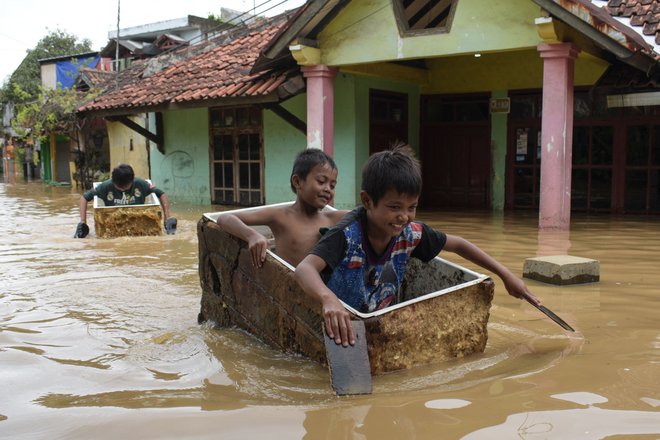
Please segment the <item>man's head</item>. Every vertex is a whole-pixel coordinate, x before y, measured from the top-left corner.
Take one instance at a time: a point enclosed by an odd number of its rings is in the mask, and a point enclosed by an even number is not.
[[[298,153],[294,161],[290,181],[291,188],[294,193],[298,193],[293,181],[294,176],[298,176],[298,179],[305,180],[310,172],[315,166],[327,164],[332,170],[336,170],[337,168],[333,159],[320,149],[314,148],[309,148]]]
[[[124,191],[130,188],[132,184],[135,177],[133,169],[130,165],[126,164],[120,164],[112,170],[112,181],[115,187],[120,190]]]
[[[388,149],[371,155],[367,161],[363,169],[361,190],[368,194],[373,203],[377,204],[387,191],[392,190],[397,193],[413,197],[417,197],[421,194],[422,186],[421,167],[409,145],[402,143],[397,143]]]

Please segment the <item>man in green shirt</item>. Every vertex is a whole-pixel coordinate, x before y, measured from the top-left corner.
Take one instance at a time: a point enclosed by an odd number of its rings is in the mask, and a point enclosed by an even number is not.
[[[144,204],[147,196],[153,193],[159,198],[163,210],[164,222],[165,228],[168,234],[174,233],[176,228],[176,218],[169,216],[169,207],[165,193],[144,179],[135,178],[134,172],[131,166],[126,164],[121,164],[112,170],[112,179],[105,181],[93,188],[83,194],[80,199],[80,223],[78,224],[74,238],[84,238],[89,232],[89,228],[86,223],[87,211],[87,204],[96,196],[104,202],[105,206],[111,206],[134,205]]]

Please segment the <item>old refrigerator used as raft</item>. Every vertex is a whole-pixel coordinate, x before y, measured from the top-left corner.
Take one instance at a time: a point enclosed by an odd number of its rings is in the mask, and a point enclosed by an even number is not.
[[[354,319],[364,320],[371,371],[374,375],[443,361],[484,351],[487,340],[487,326],[494,287],[493,281],[488,277],[438,257],[426,264],[412,258],[402,286],[402,302],[385,309],[370,313],[361,313],[346,305]],[[221,327],[238,326],[269,344],[284,351],[299,353],[322,363],[327,363],[322,328],[321,306],[302,291],[293,278],[294,268],[269,250],[264,267],[254,268],[245,242],[223,231],[215,221],[226,212],[205,213],[198,223],[199,269],[202,292],[199,322],[210,321]]]
[[[154,236],[163,234],[163,215],[159,198],[153,192],[145,198],[145,204],[135,205],[105,206],[104,201],[95,195],[93,203],[93,212],[96,236],[103,238],[112,238],[124,236]],[[93,187],[95,187],[101,182],[95,182]]]

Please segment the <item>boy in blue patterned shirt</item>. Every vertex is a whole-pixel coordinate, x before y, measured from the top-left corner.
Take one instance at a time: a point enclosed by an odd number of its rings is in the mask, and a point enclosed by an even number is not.
[[[414,221],[422,184],[421,172],[419,163],[407,145],[399,144],[390,149],[371,155],[363,170],[361,198],[362,205],[349,213],[334,227],[328,231],[296,269],[295,278],[306,293],[321,301],[326,332],[338,344],[349,345],[355,342],[350,323],[350,315],[339,299],[360,312],[371,312],[395,303],[410,257],[415,257],[427,263],[442,250],[451,251],[498,275],[511,295],[518,298],[528,297],[540,305],[539,300],[530,293],[523,281],[489,255],[465,239],[437,231],[423,223]]]

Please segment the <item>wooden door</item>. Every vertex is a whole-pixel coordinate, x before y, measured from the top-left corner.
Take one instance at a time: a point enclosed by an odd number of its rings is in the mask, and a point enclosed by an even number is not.
[[[490,131],[488,125],[466,125],[450,126],[422,127],[422,159],[424,186],[422,202],[426,208],[435,208],[444,207],[490,209],[491,154],[490,153]]]
[[[408,98],[406,94],[376,90],[370,90],[369,138],[369,155],[384,150],[398,141],[408,143]]]

